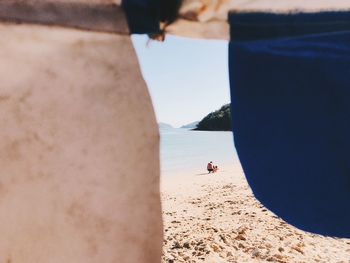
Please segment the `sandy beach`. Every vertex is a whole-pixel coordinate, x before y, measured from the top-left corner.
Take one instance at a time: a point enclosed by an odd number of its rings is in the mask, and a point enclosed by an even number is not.
[[[301,231],[287,224],[265,208],[254,198],[248,186],[240,169],[226,171],[220,171],[215,174],[209,174],[163,176],[161,188],[162,194],[164,226],[164,241],[162,262],[204,262],[208,263],[241,262],[334,262],[341,263],[350,262],[350,239],[340,239],[329,237],[325,237]]]

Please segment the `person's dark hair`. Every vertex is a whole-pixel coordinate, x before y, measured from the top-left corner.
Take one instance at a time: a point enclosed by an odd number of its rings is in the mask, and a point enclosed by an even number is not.
[[[166,25],[170,25],[172,23],[177,19],[179,10],[181,6],[182,2],[182,0],[161,0],[160,3],[160,21],[166,24]]]
[[[160,5],[159,20],[162,24],[160,26],[160,32],[156,34],[149,34],[149,38],[157,40],[161,41],[164,41],[166,32],[166,28],[176,20],[178,16],[179,10],[181,6],[182,2],[182,0],[160,0]]]
[[[148,34],[150,38],[160,40],[164,40],[164,36],[166,31],[166,27],[172,23],[177,19],[182,0],[122,0],[122,6],[126,14],[127,19],[131,35],[132,34]]]

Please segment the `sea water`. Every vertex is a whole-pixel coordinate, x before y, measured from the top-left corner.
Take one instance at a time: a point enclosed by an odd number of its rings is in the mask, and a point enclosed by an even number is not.
[[[161,170],[162,176],[181,174],[181,175],[190,174],[203,174],[208,173],[206,169],[207,163],[211,161],[219,167],[219,171],[230,171],[241,167],[240,166],[236,151],[234,147],[232,132],[218,132],[196,131],[185,129],[166,128],[168,129],[160,129],[161,141],[160,151],[161,161]]]

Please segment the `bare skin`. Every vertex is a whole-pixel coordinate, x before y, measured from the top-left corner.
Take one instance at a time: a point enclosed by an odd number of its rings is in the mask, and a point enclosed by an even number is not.
[[[22,263],[133,262],[160,263],[162,236],[161,213],[159,195],[159,135],[153,110],[147,89],[141,75],[130,37],[43,26],[1,24],[0,29],[1,84],[0,89],[0,176],[0,262]]]
[[[180,12],[180,19],[166,29],[167,31],[172,34],[195,38],[216,39],[222,39],[229,40],[229,26],[227,22],[228,14],[230,11],[237,12],[268,12],[279,13],[302,12],[313,12],[335,10],[348,10],[350,6],[350,0],[339,0],[335,1],[327,0],[281,0],[277,1],[265,0],[184,0]]]

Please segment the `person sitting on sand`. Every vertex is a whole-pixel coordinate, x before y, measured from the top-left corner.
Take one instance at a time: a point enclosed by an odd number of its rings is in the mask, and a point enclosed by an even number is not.
[[[212,172],[213,174],[214,171],[213,162],[211,161],[207,164],[207,169],[209,174],[210,173]]]
[[[217,172],[218,170],[218,166],[215,166],[214,164],[213,169],[213,173]]]

